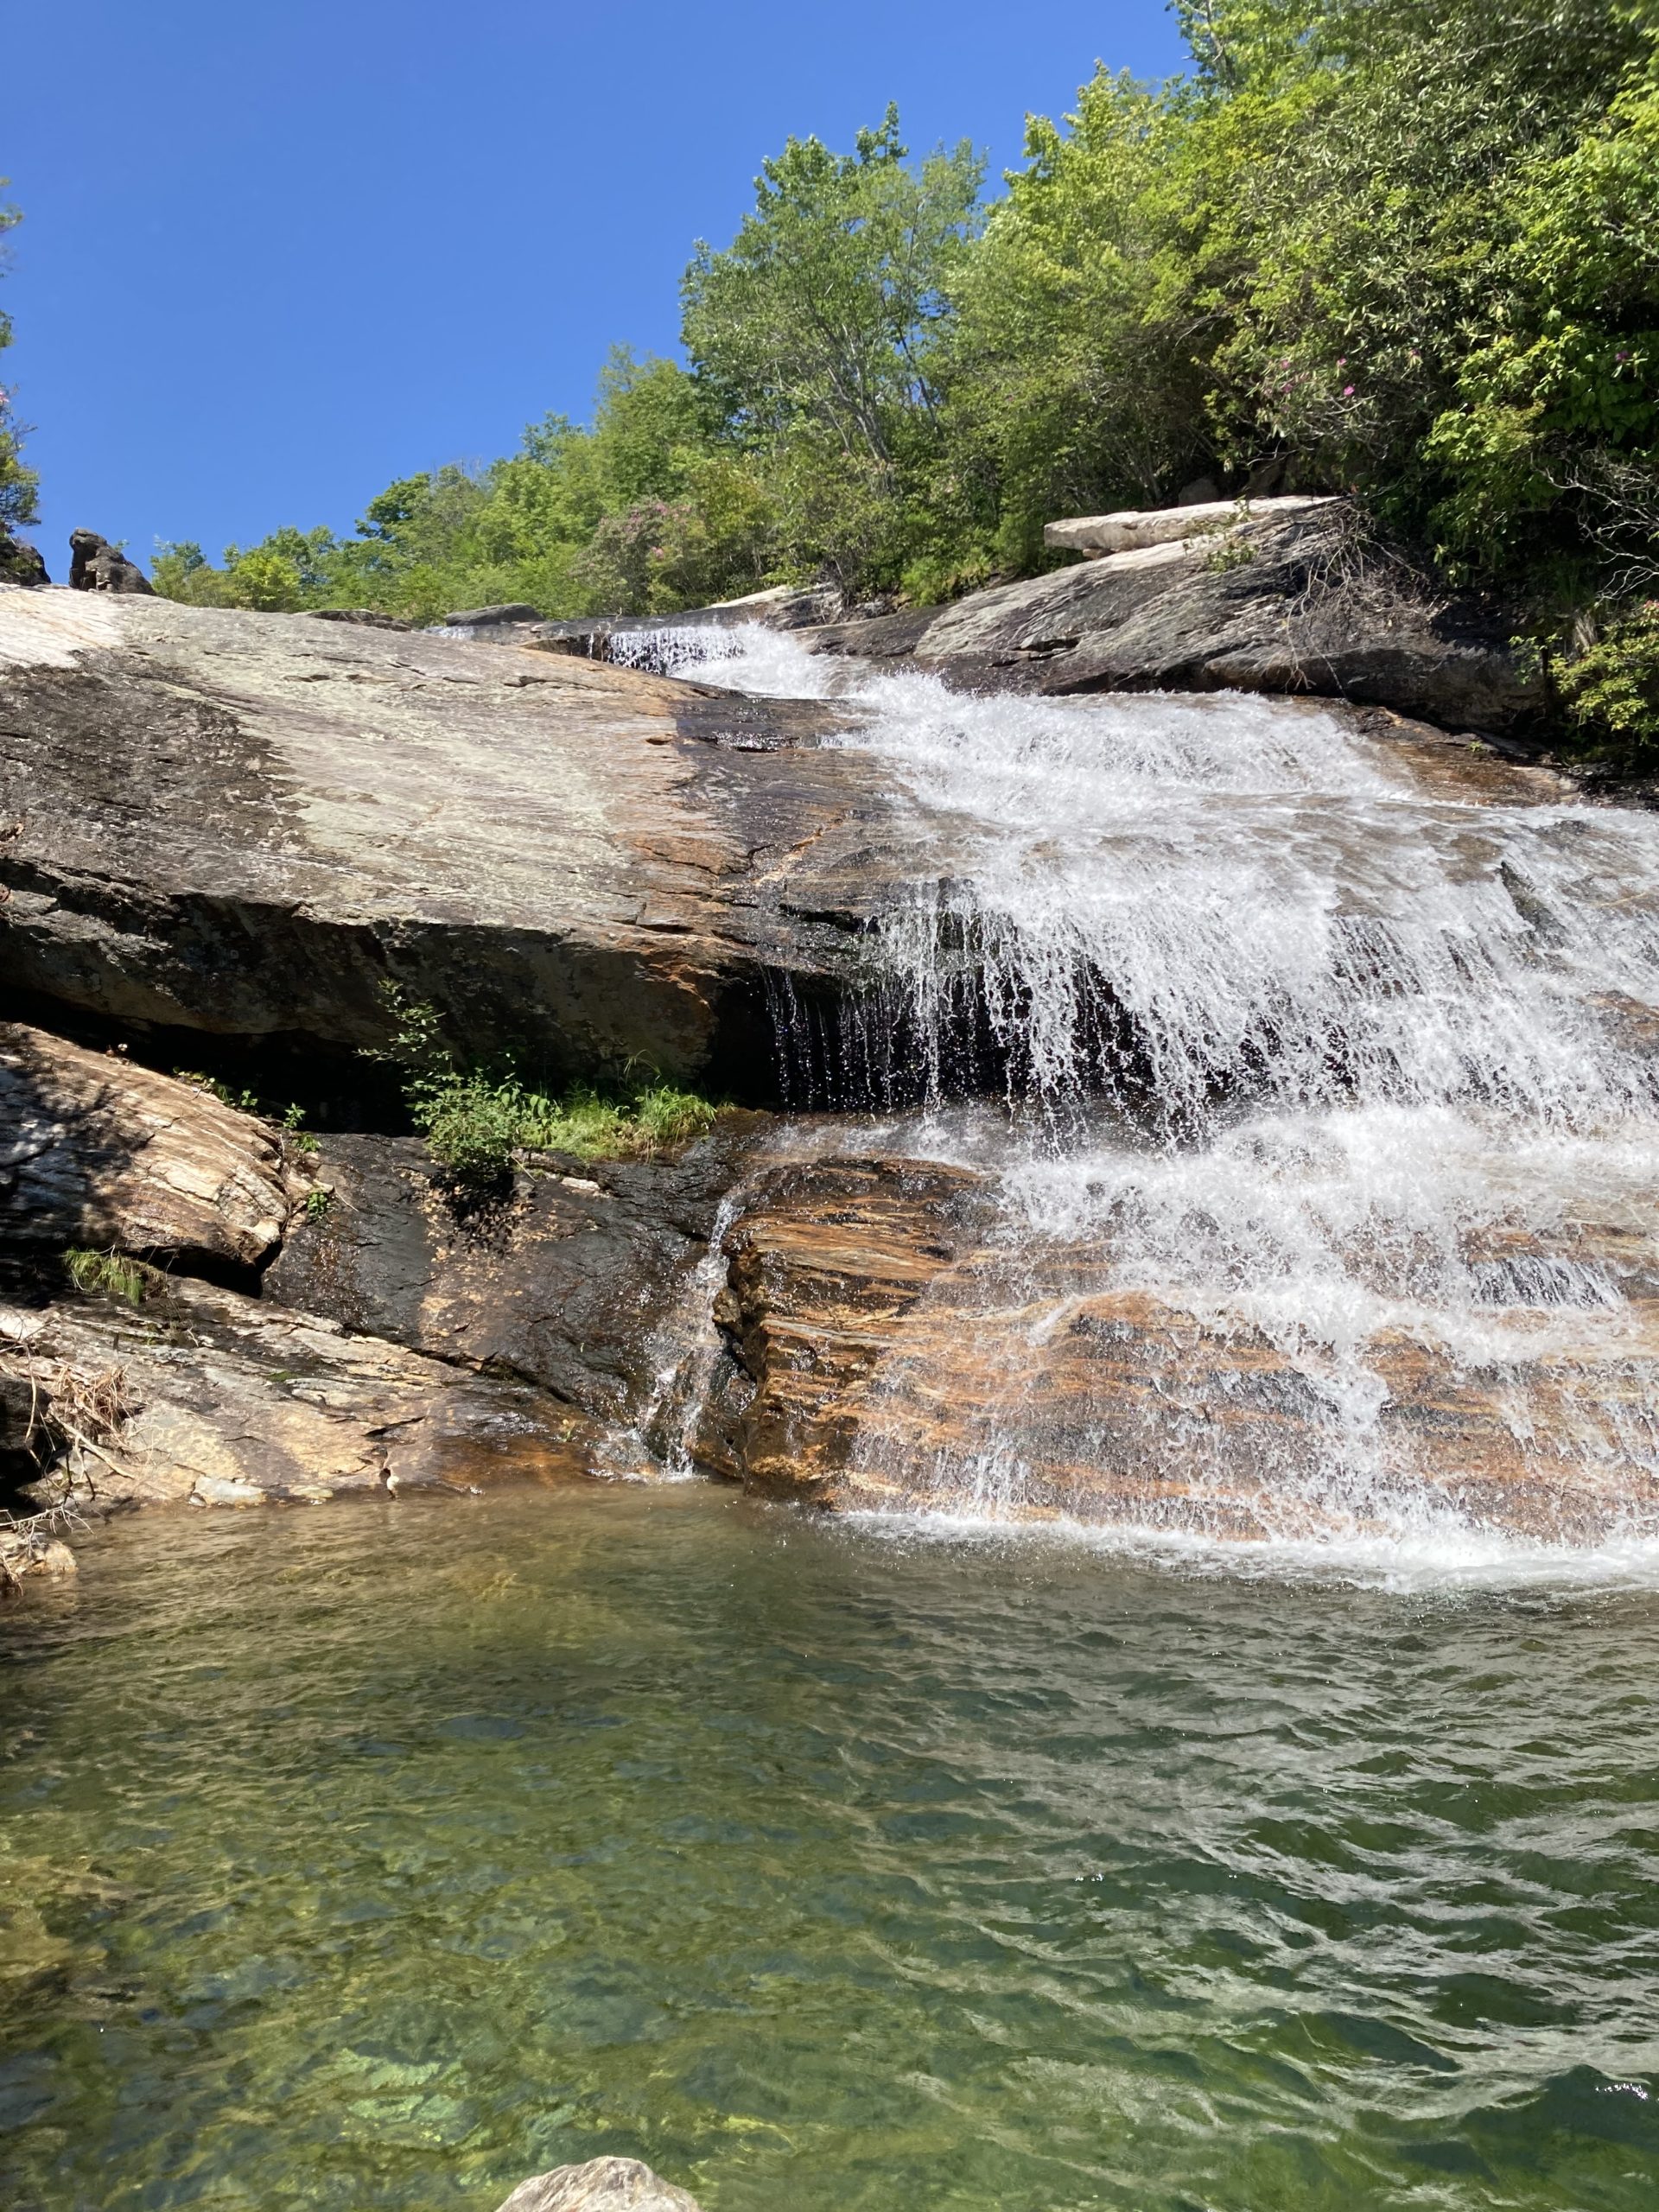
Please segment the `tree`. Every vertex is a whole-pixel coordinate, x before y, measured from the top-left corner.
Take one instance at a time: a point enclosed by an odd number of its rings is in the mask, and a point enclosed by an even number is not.
[[[977,198],[984,166],[967,142],[911,166],[892,106],[879,129],[860,130],[851,156],[836,156],[816,138],[791,139],[756,179],[756,202],[730,248],[717,253],[701,244],[683,282],[683,338],[695,372],[736,439],[760,459],[785,519],[787,550],[799,564],[824,563],[853,582],[902,558],[906,536],[906,493],[942,445],[935,361],[950,314],[954,278],[978,228]]]
[[[16,419],[10,390],[0,383],[0,534],[32,522],[37,518],[37,476],[23,464],[21,455],[22,430]],[[3,270],[8,257],[7,235],[21,219],[19,210],[0,204],[0,270]],[[12,342],[13,330],[10,317],[0,309],[0,353]],[[0,179],[0,189],[9,181]]]

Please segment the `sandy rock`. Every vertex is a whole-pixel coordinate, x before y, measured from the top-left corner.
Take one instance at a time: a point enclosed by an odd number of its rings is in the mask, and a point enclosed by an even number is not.
[[[585,1431],[542,1392],[488,1380],[372,1338],[353,1337],[331,1320],[289,1312],[204,1283],[176,1280],[137,1310],[96,1300],[35,1310],[0,1306],[0,1395],[13,1403],[26,1389],[59,1459],[35,1493],[53,1503],[68,1478],[73,1495],[102,1506],[165,1503],[236,1506],[441,1485],[462,1490],[498,1479],[559,1479],[580,1471]]]
[[[156,1073],[118,1055],[95,1053],[20,1024],[0,1023],[0,1243],[45,1249],[76,1245],[254,1268],[271,1255],[308,1179],[294,1173],[275,1130],[196,1087]]]
[[[696,2200],[685,2191],[663,2180],[642,2162],[621,2158],[601,2158],[579,2164],[564,2165],[521,2183],[499,2209],[499,2212],[700,2212]]]
[[[588,661],[288,616],[188,607],[162,601],[51,590],[0,592],[0,825],[16,825],[0,842],[0,963],[13,986],[117,1020],[349,1050],[385,1042],[390,1026],[380,988],[388,977],[444,1010],[454,1044],[480,1055],[514,1046],[551,1078],[641,1066],[748,1093],[772,1080],[769,988],[837,991],[861,968],[864,921],[940,861],[870,757],[815,744],[848,715],[825,704],[747,700]]]

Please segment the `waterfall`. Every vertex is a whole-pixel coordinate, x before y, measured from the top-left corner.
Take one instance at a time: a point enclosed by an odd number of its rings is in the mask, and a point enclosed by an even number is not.
[[[857,673],[760,630],[723,632],[701,679],[772,692],[855,691],[866,721],[841,742],[879,753],[919,810],[953,821],[950,882],[874,931],[885,1011],[828,1049],[866,1068],[872,1107],[909,1095],[938,1141],[969,1037],[991,1040],[1004,1110],[955,1117],[958,1151],[995,1178],[997,1221],[984,1249],[951,1281],[948,1325],[918,1331],[869,1402],[861,1461],[923,1504],[976,1512],[1069,1511],[1109,1465],[1131,1519],[1250,1535],[1476,1530],[1501,1517],[1496,1467],[1525,1465],[1530,1515],[1566,1541],[1659,1534],[1659,817],[1511,791],[1497,799],[1466,797],[1398,743],[1362,737],[1316,706],[1246,697],[963,698],[927,676]],[[977,1382],[946,1444],[919,1408],[941,1391],[941,1363]],[[1077,1382],[1077,1342],[1131,1344],[1128,1380]]]

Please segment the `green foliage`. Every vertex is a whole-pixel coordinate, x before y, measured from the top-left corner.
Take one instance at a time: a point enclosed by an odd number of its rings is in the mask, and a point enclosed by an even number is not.
[[[64,1257],[70,1281],[82,1294],[108,1296],[137,1306],[143,1301],[152,1274],[141,1264],[112,1251],[104,1252],[81,1248],[69,1248]]]
[[[37,476],[22,463],[21,454],[22,431],[14,416],[10,390],[0,384],[0,533],[36,520]],[[21,219],[17,209],[0,204],[0,271],[3,270],[6,257],[5,238]],[[0,353],[11,343],[13,334],[10,318],[0,310]],[[0,177],[0,189],[9,181]]]
[[[428,1002],[410,1001],[396,985],[387,984],[382,995],[397,1027],[384,1055],[403,1070],[405,1100],[434,1159],[462,1186],[485,1190],[506,1178],[517,1153],[546,1151],[597,1160],[642,1155],[688,1144],[712,1125],[717,1109],[704,1098],[660,1083],[637,1084],[608,1097],[589,1085],[575,1085],[556,1097],[526,1084],[510,1066],[496,1074],[463,1066],[443,1037],[440,1017]]]
[[[329,1212],[334,1202],[334,1192],[327,1187],[320,1185],[308,1192],[305,1203],[305,1211],[308,1218],[314,1222],[321,1221]]]
[[[761,167],[753,206],[728,248],[698,246],[683,283],[684,365],[613,354],[587,428],[550,416],[504,461],[404,478],[372,501],[352,537],[286,529],[212,568],[192,545],[165,549],[156,577],[175,596],[257,608],[360,603],[429,620],[465,605],[522,598],[551,613],[656,613],[815,575],[933,598],[1046,562],[1041,525],[1057,515],[1165,502],[1205,478],[1222,491],[1347,490],[1453,582],[1502,589],[1542,633],[1594,602],[1622,607],[1659,585],[1659,13],[1649,0],[1174,0],[1193,67],[1160,86],[1100,70],[1063,121],[1032,120],[1023,162],[986,211],[980,162],[967,143],[912,160],[893,110],[846,153],[796,138]]]
[[[203,1090],[227,1107],[261,1119],[278,1122],[297,1154],[308,1156],[315,1154],[319,1147],[315,1136],[303,1129],[304,1109],[293,1102],[281,1109],[265,1104],[251,1089],[245,1087],[238,1091],[219,1079],[196,1071],[175,1070],[175,1078]]]
[[[1567,721],[1576,750],[1620,772],[1652,773],[1659,769],[1659,599],[1637,604],[1610,624],[1602,635],[1559,672],[1558,680]]]

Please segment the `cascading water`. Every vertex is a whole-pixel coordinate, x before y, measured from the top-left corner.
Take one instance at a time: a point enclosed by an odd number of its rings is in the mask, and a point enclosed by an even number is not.
[[[912,1499],[958,1511],[1103,1510],[1151,1527],[1332,1540],[1515,1533],[1600,1545],[1659,1533],[1659,817],[1611,808],[1443,795],[1402,747],[1357,736],[1318,709],[1236,696],[1054,701],[954,696],[928,677],[855,674],[776,633],[748,628],[613,639],[632,658],[756,692],[855,692],[868,725],[842,741],[880,753],[919,808],[971,826],[944,888],[877,925],[874,950],[893,1017],[874,1025],[912,1065],[873,1069],[870,1104],[920,1091],[917,1149],[952,1152],[996,1174],[996,1226],[950,1293],[950,1358],[980,1381],[948,1440],[914,1414],[942,1346],[924,1330],[871,1395],[860,1451],[864,1467]],[[1014,1112],[996,1121],[940,1112],[964,1033],[989,1034]],[[1081,1374],[1076,1339],[1122,1342],[1127,1362]]]

